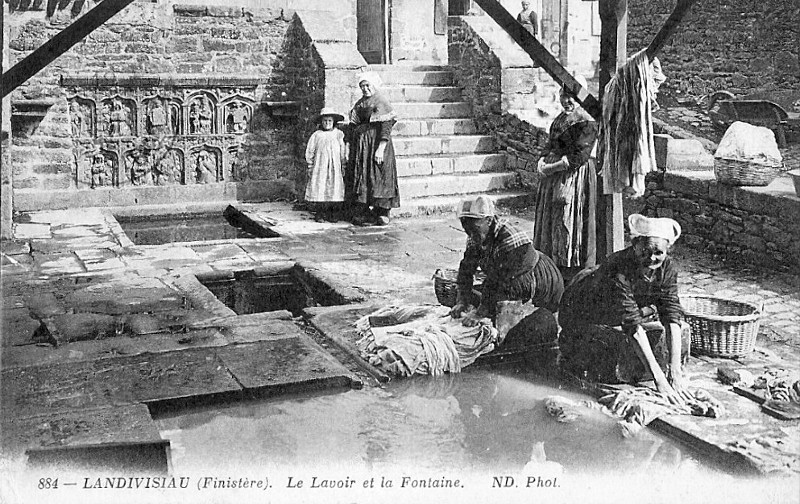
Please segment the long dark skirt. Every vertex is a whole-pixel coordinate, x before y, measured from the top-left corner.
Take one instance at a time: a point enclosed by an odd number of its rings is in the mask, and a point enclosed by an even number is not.
[[[562,322],[562,330],[558,340],[564,369],[574,375],[596,383],[635,383],[652,379],[652,375],[639,358],[635,350],[636,343],[627,337],[620,327],[574,322]],[[664,326],[659,321],[642,323],[646,332],[655,357],[663,371],[669,362],[669,347]],[[682,327],[681,362],[685,364],[689,354],[690,344],[690,328],[685,323]]]
[[[384,152],[384,162],[379,164],[374,161],[374,154],[379,142],[381,122],[372,122],[355,126],[350,154],[350,168],[345,175],[345,183],[346,197],[349,202],[384,208],[399,208],[400,202],[394,148],[390,138]]]

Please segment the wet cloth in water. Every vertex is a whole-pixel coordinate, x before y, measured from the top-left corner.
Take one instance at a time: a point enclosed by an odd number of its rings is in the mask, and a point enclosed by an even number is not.
[[[462,368],[472,364],[480,355],[492,351],[497,343],[497,331],[487,318],[475,327],[465,327],[460,319],[452,319],[449,315],[449,307],[428,305],[406,306],[387,306],[361,318],[355,323],[360,335],[357,345],[363,357],[373,365],[394,376],[410,376],[415,374],[432,375],[460,372]]]
[[[677,414],[700,416],[717,418],[723,414],[723,408],[720,402],[703,389],[696,389],[690,392],[692,399],[680,404],[671,401],[660,392],[646,387],[636,387],[613,392],[601,397],[598,401],[609,409],[612,414],[621,418],[620,425],[624,437],[630,437],[635,435],[645,426],[662,415]]]

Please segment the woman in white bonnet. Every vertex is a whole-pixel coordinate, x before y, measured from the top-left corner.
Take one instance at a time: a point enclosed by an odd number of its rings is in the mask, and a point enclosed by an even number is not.
[[[388,225],[391,208],[399,208],[400,202],[395,157],[391,136],[392,128],[396,122],[397,116],[388,100],[379,93],[380,79],[375,72],[367,72],[359,75],[358,84],[363,96],[355,103],[348,117],[353,125],[350,142],[350,166],[345,178],[346,199],[352,204],[353,223],[358,225],[369,224]]]
[[[690,344],[688,325],[683,323],[683,312],[678,295],[678,271],[667,252],[681,234],[680,225],[675,220],[664,218],[650,218],[634,213],[628,220],[631,236],[631,246],[610,255],[602,265],[580,272],[567,287],[559,307],[559,322],[562,328],[559,343],[566,369],[586,379],[603,383],[636,382],[652,377],[659,391],[679,402],[687,397],[682,368],[687,358]]]

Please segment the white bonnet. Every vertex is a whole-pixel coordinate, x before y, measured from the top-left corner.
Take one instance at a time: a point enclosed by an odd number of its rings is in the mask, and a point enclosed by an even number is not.
[[[681,236],[681,227],[675,220],[668,218],[649,218],[639,214],[631,214],[628,219],[631,237],[649,237],[664,238],[671,246]]]

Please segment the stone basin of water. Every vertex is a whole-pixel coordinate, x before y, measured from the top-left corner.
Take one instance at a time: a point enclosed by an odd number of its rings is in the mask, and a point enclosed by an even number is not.
[[[159,245],[173,243],[220,240],[243,238],[274,238],[280,236],[270,229],[260,226],[242,218],[242,214],[232,207],[228,207],[224,212],[154,215],[141,216],[131,215],[120,215],[116,217],[125,233],[135,245]]]
[[[395,485],[434,485],[460,480],[460,488],[491,496],[510,483],[517,490],[540,484],[599,484],[614,495],[614,482],[629,477],[643,484],[660,475],[668,482],[673,478],[703,481],[733,481],[733,477],[713,469],[673,441],[646,429],[636,438],[623,439],[617,421],[596,410],[582,409],[583,415],[571,423],[560,423],[546,412],[543,399],[554,394],[580,401],[589,397],[559,389],[558,385],[543,383],[543,378],[525,372],[476,368],[460,374],[392,381],[384,388],[369,388],[328,395],[312,395],[201,408],[156,416],[162,438],[171,440],[172,469],[181,474],[252,474],[269,475],[273,487],[287,491],[301,479],[306,487],[338,478],[342,486],[349,477],[359,486],[371,478],[392,479]],[[467,492],[467,501],[473,502],[477,493]]]

